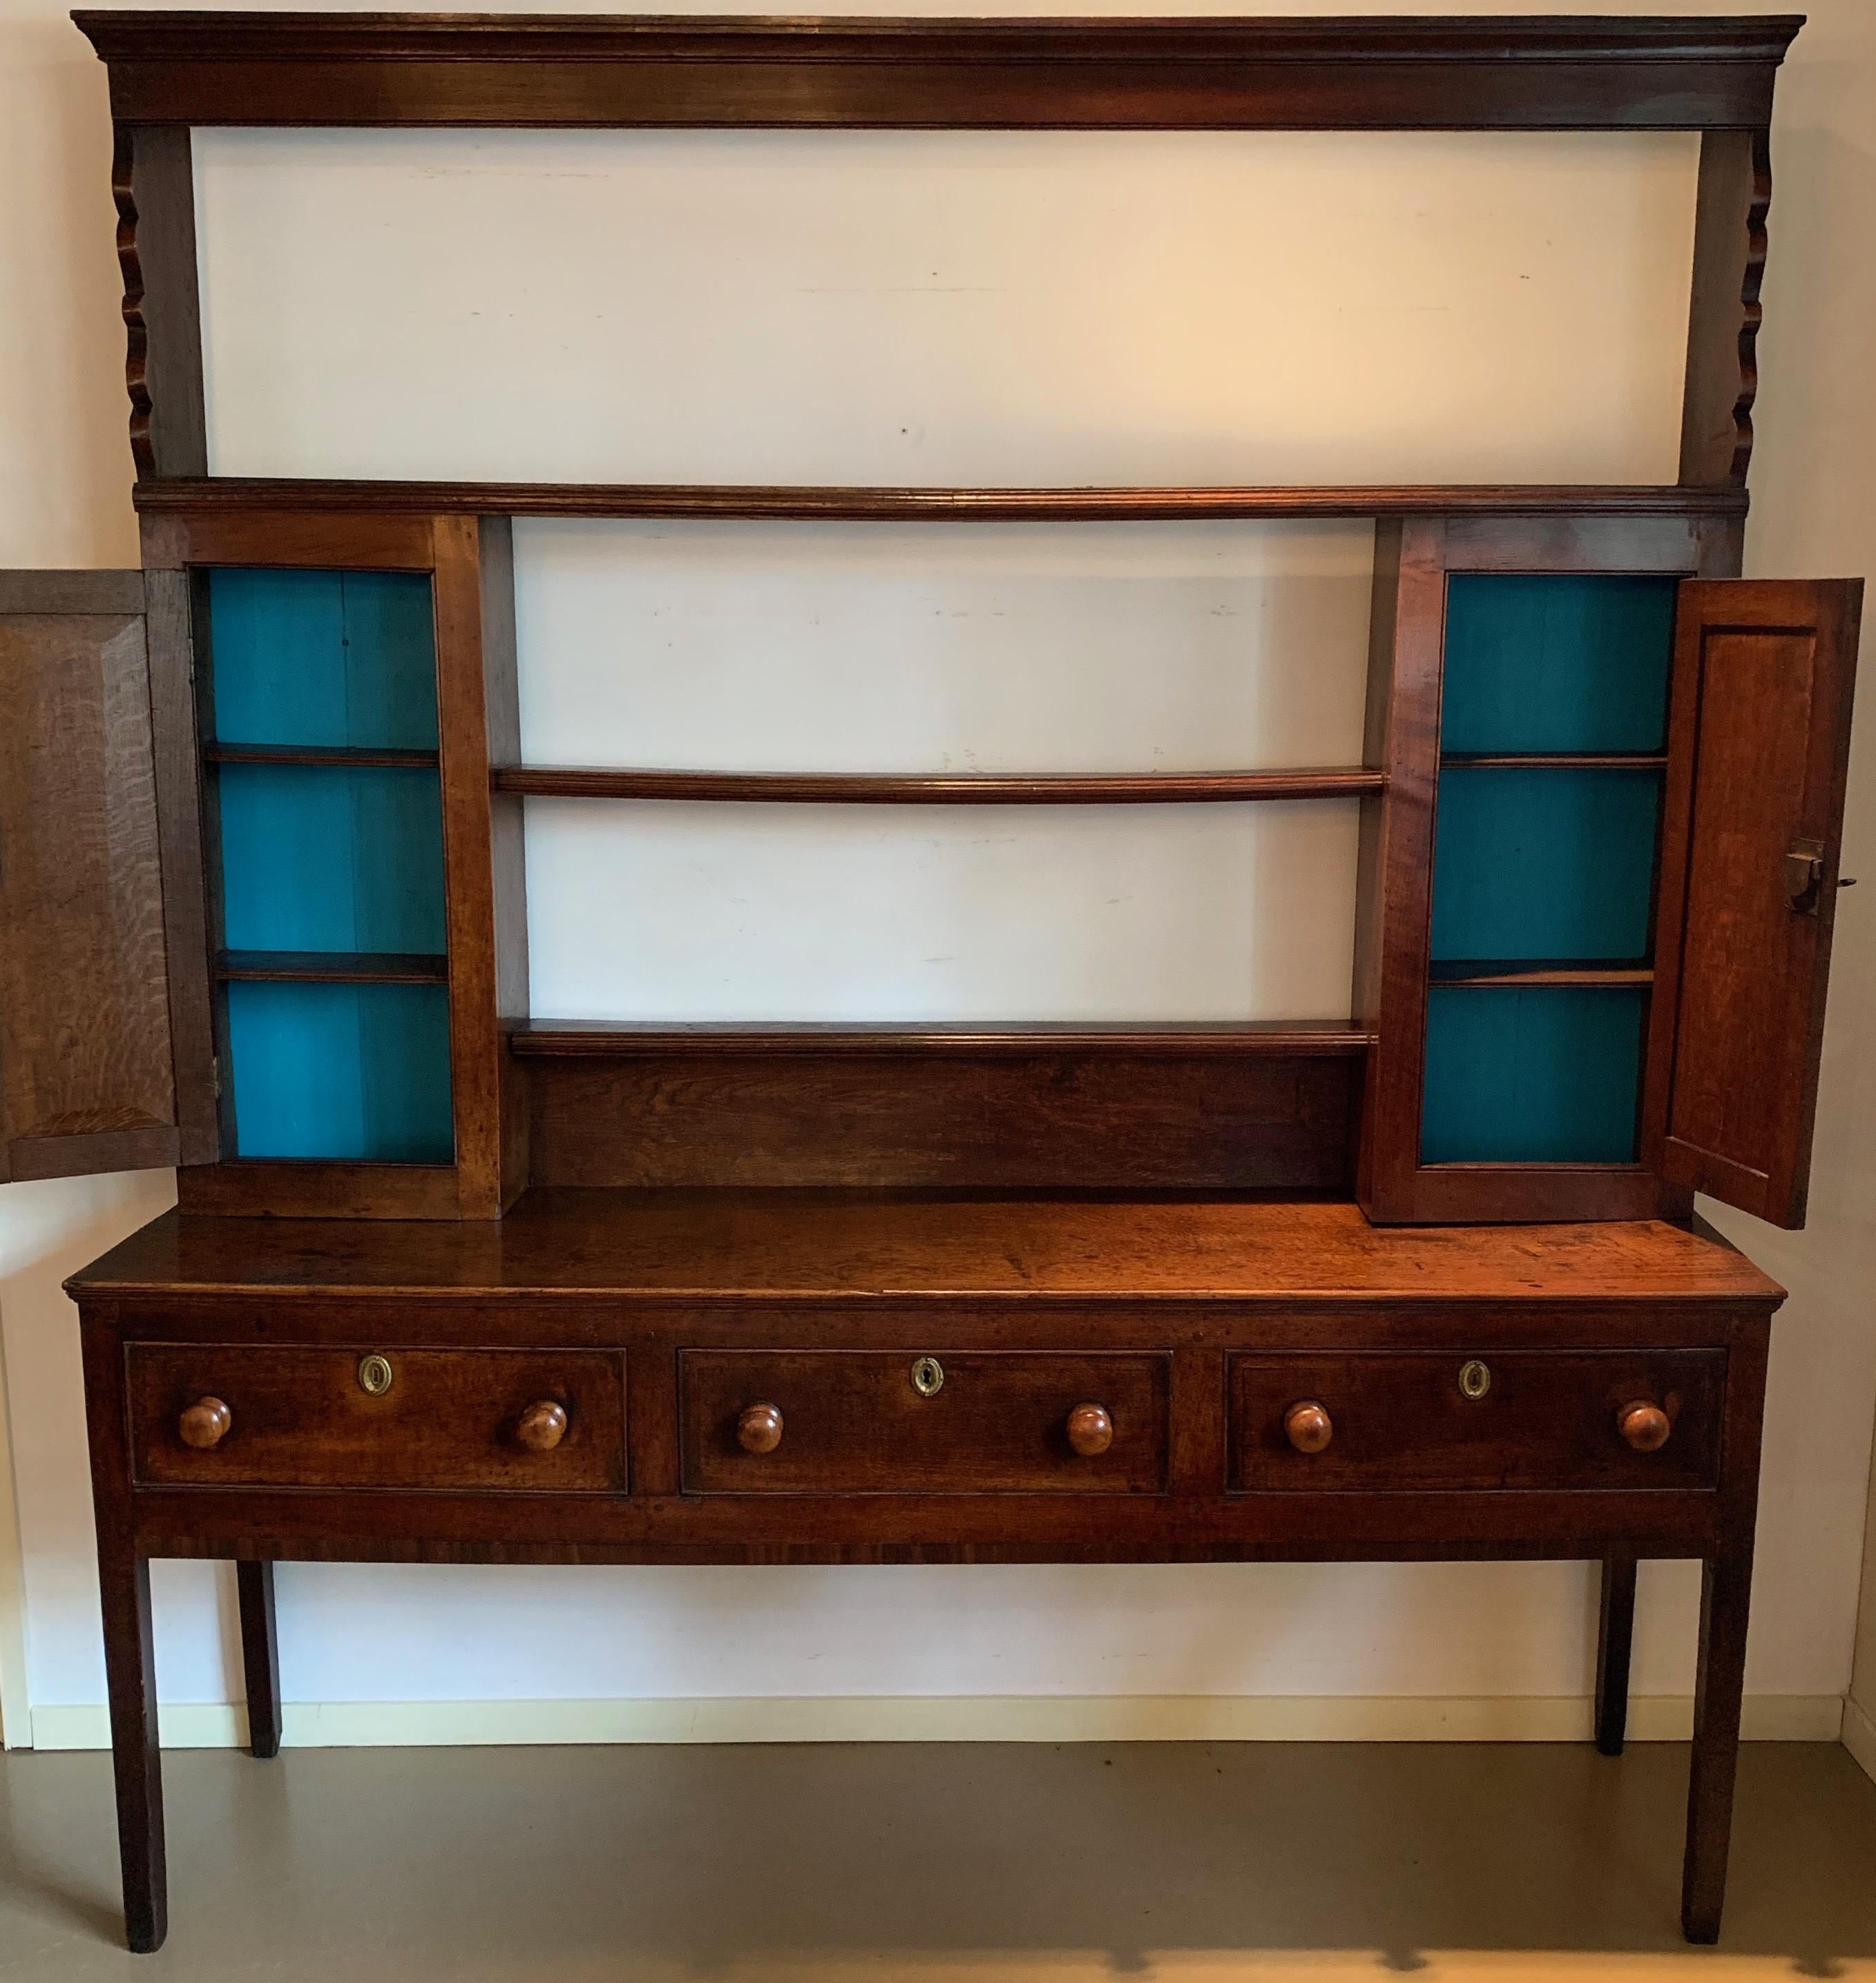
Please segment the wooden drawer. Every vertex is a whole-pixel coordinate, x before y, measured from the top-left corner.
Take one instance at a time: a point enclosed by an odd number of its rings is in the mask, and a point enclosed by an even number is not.
[[[618,1354],[594,1351],[388,1350],[390,1386],[375,1396],[360,1378],[370,1346],[348,1349],[131,1344],[126,1349],[134,1477],[148,1484],[623,1492],[626,1487],[624,1360]],[[219,1399],[228,1408],[228,1427],[213,1446],[201,1448],[185,1441],[182,1415],[203,1399]],[[526,1416],[539,1406],[559,1406],[566,1423],[551,1446],[526,1444],[553,1436],[552,1412]]]
[[[1239,1355],[1230,1359],[1231,1485],[1238,1490],[1712,1488],[1719,1474],[1725,1351],[1460,1350]],[[1660,1407],[1670,1427],[1665,1444],[1639,1452],[1625,1443],[1617,1420],[1624,1407],[1637,1401]],[[1331,1437],[1319,1452],[1298,1451],[1286,1427],[1290,1408],[1305,1401],[1319,1404],[1329,1416]],[[1461,1376],[1470,1364],[1483,1365],[1488,1379],[1480,1395],[1469,1395]]]
[[[1168,1358],[1155,1353],[947,1353],[926,1360],[905,1352],[754,1353],[693,1349],[680,1356],[682,1480],[685,1492],[760,1493],[1155,1493],[1165,1490],[1168,1440]],[[1070,1414],[1092,1404],[1106,1413],[1111,1443],[1101,1452],[1078,1452],[1071,1443]],[[779,1437],[769,1451],[746,1451],[738,1434],[744,1413],[761,1405],[779,1413]],[[934,1362],[942,1377],[927,1396],[915,1381],[915,1366]]]

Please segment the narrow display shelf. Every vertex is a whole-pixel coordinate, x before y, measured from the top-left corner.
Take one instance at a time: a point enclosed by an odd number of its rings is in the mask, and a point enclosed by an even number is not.
[[[510,1032],[510,1048],[517,1057],[547,1058],[605,1058],[683,1054],[991,1055],[1014,1056],[1068,1052],[1105,1052],[1154,1057],[1262,1055],[1273,1057],[1356,1057],[1373,1045],[1373,1033],[1341,1021],[1200,1022],[1185,1024],[1062,1022],[935,1025],[831,1022],[657,1022],[534,1021],[520,1025]]]
[[[1440,988],[1629,988],[1649,985],[1654,981],[1654,971],[1644,961],[1577,962],[1568,960],[1466,960],[1435,961],[1430,967],[1430,983]]]
[[[224,951],[217,958],[215,975],[222,981],[426,984],[446,984],[448,975],[447,955],[431,953],[256,951]]]
[[[440,765],[440,753],[435,750],[389,748],[353,746],[283,746],[210,742],[202,747],[205,761],[211,763],[258,764],[433,769]]]
[[[1028,804],[1193,803],[1343,798],[1381,792],[1386,785],[1385,772],[1359,767],[1149,775],[955,775],[743,773],[512,765],[493,769],[491,781],[497,791],[547,797],[726,802],[904,804]]]
[[[398,481],[165,476],[139,480],[133,493],[139,511],[204,515],[226,510],[309,510],[553,517],[770,519],[810,521],[1164,520],[1443,515],[1744,516],[1749,500],[1744,487],[1660,485],[1365,485],[1258,487],[975,488]]]
[[[1652,770],[1664,768],[1668,761],[1665,753],[1640,752],[1567,752],[1499,753],[1442,752],[1440,761],[1443,767],[1480,769]]]

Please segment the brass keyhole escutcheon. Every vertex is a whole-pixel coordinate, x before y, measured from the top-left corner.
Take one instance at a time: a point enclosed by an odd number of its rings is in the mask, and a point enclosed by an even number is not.
[[[911,1381],[915,1389],[921,1396],[928,1398],[935,1396],[945,1383],[945,1371],[937,1359],[929,1356],[921,1356],[911,1366]]]
[[[1492,1377],[1488,1365],[1475,1358],[1462,1364],[1457,1381],[1463,1396],[1473,1401],[1482,1399],[1490,1389]]]
[[[362,1358],[356,1369],[360,1387],[369,1395],[379,1397],[389,1391],[393,1381],[393,1369],[389,1359],[381,1354],[373,1353]]]

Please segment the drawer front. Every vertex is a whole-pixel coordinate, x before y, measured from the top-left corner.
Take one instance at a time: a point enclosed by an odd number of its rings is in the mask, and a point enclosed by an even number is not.
[[[389,1371],[365,1367],[370,1347],[346,1349],[131,1344],[126,1351],[135,1478],[145,1484],[623,1492],[626,1487],[624,1361],[617,1354],[594,1351],[386,1350],[380,1359]],[[216,1432],[216,1415],[199,1409],[205,1400],[220,1400],[228,1421],[211,1445],[192,1444],[185,1436],[185,1414],[196,1410],[188,1429],[199,1440]]]
[[[1242,1355],[1231,1359],[1232,1485],[1236,1490],[1711,1488],[1718,1479],[1726,1352],[1462,1350]],[[1625,1441],[1617,1418],[1637,1403],[1660,1408],[1669,1423],[1665,1443],[1640,1451]],[[1317,1404],[1328,1416],[1329,1440],[1317,1451],[1299,1450],[1286,1421],[1294,1406]],[[1309,1444],[1313,1423],[1306,1420],[1296,1431]]]
[[[680,1373],[683,1486],[691,1493],[1159,1493],[1166,1486],[1168,1358],[1153,1353],[948,1353],[922,1359],[908,1352],[753,1353],[693,1349],[681,1355]],[[755,1425],[747,1435],[765,1451],[744,1449],[744,1415],[764,1406],[778,1416]],[[1076,1450],[1071,1430],[1085,1447],[1100,1443],[1102,1420],[1078,1408],[1099,1406],[1109,1441],[1101,1451]]]

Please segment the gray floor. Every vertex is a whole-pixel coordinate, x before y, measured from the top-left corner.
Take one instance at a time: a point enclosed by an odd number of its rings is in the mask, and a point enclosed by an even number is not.
[[[168,1757],[172,1933],[160,1955],[132,1958],[119,1945],[108,1761],[102,1755],[18,1754],[0,1758],[0,1975],[76,1983],[122,1977],[422,1983],[422,1979],[775,1979],[909,1977],[921,1983],[1071,1983],[1085,1976],[1211,1979],[1306,1969],[1312,1983],[1381,1968],[1506,1976],[1716,1975],[1711,1954],[1685,1951],[1675,1931],[1685,1750],[1640,1744],[1617,1763],[1575,1747],[1172,1744],[297,1751],[266,1764],[236,1754],[177,1752]],[[1836,1747],[1756,1744],[1744,1758],[1727,1935],[1727,1974],[1876,1975],[1876,1786]]]

